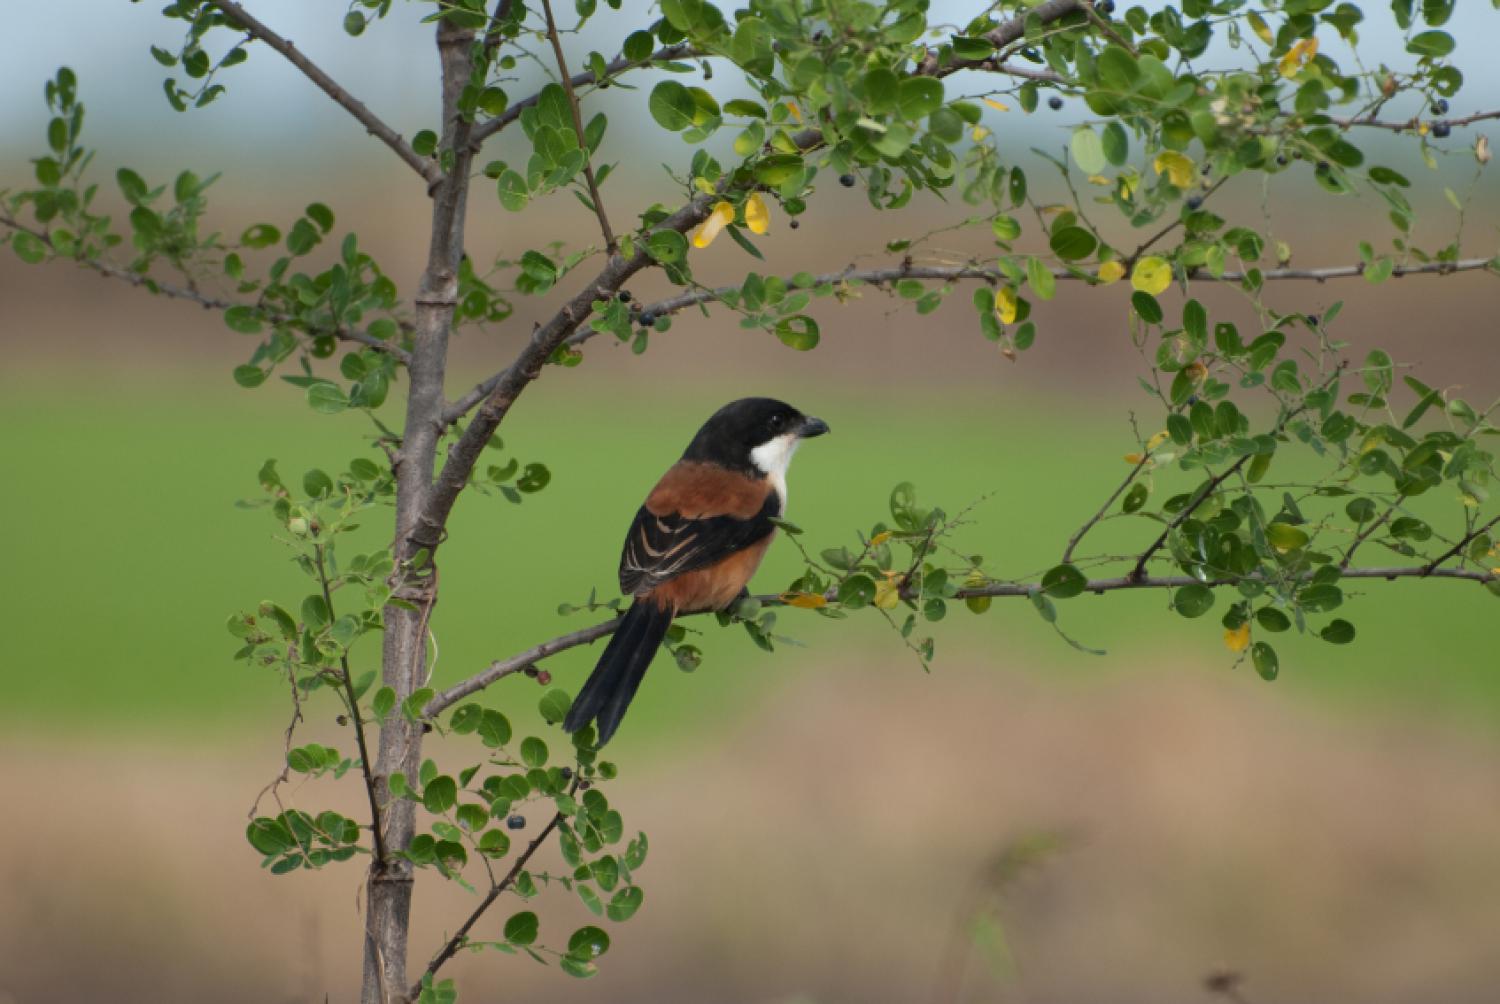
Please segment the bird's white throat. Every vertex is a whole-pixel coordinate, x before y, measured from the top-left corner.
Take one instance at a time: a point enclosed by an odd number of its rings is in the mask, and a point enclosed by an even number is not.
[[[750,457],[752,462],[771,482],[781,499],[782,511],[785,512],[787,496],[786,473],[792,458],[801,442],[800,437],[795,433],[788,433],[770,440],[751,450]]]

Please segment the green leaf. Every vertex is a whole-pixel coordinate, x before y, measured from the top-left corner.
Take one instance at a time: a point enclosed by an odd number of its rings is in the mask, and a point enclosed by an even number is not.
[[[508,743],[513,735],[511,725],[505,715],[492,709],[485,709],[477,730],[483,744],[491,748],[498,748]]]
[[[1089,231],[1077,226],[1059,228],[1051,235],[1050,244],[1052,251],[1063,261],[1077,261],[1088,257],[1093,254],[1098,245],[1098,241]]]
[[[1057,599],[1073,598],[1083,592],[1087,585],[1087,577],[1072,564],[1061,564],[1049,570],[1043,577],[1041,583],[1046,594]]]
[[[441,814],[452,808],[456,802],[457,796],[457,785],[455,779],[447,775],[442,775],[435,778],[425,786],[423,794],[423,804],[428,811],[435,814]]]
[[[262,328],[261,321],[255,308],[248,305],[237,305],[228,308],[224,313],[224,319],[226,324],[230,329],[239,333],[251,334],[259,332]]]
[[[683,234],[673,230],[656,230],[647,240],[647,251],[657,261],[668,265],[679,264],[685,260],[688,252],[688,243]]]
[[[1320,631],[1320,635],[1324,640],[1334,644],[1347,644],[1353,641],[1356,634],[1354,626],[1348,621],[1341,619],[1334,619]]]
[[[1262,642],[1255,642],[1252,647],[1251,652],[1252,662],[1257,672],[1264,680],[1271,681],[1276,679],[1279,671],[1279,662],[1275,650],[1269,644]]]
[[[1425,57],[1441,57],[1450,54],[1456,46],[1455,40],[1447,32],[1438,30],[1428,30],[1420,33],[1412,37],[1408,42],[1406,48],[1408,52]]]
[[[819,326],[813,318],[803,313],[780,319],[776,324],[775,329],[776,336],[784,344],[799,351],[807,351],[816,347],[820,339]]]
[[[1150,324],[1160,324],[1164,319],[1164,313],[1156,298],[1142,291],[1134,291],[1131,300],[1133,309],[1140,318]]]
[[[591,926],[584,926],[573,933],[568,942],[568,954],[576,958],[587,960],[597,958],[607,952],[610,946],[610,939],[606,932],[599,928]]]
[[[505,939],[512,944],[524,946],[534,943],[539,933],[539,921],[537,915],[530,911],[523,911],[508,918],[503,929]]]
[[[944,95],[944,89],[941,81],[933,77],[906,77],[899,83],[897,101],[899,114],[907,120],[915,120],[928,116],[942,106]]]
[[[1029,256],[1027,262],[1027,281],[1031,287],[1042,300],[1051,300],[1055,293],[1056,281],[1054,276],[1042,260],[1034,256]]]
[[[306,393],[308,404],[315,411],[325,414],[335,414],[348,409],[351,405],[347,394],[334,383],[320,382],[309,386]]]
[[[643,900],[643,891],[638,887],[632,886],[620,890],[610,899],[606,912],[609,919],[619,922],[627,920],[637,912]]]
[[[1081,126],[1072,133],[1070,146],[1073,159],[1079,169],[1089,176],[1097,174],[1105,168],[1106,158],[1103,143],[1098,133],[1088,126]]]
[[[450,729],[456,734],[468,734],[477,730],[484,717],[484,709],[478,703],[468,703],[455,710],[450,719]]]
[[[11,241],[14,252],[24,262],[28,264],[39,264],[46,258],[47,250],[45,244],[37,237],[27,232],[17,231],[13,236]]]
[[[376,693],[371,702],[372,711],[376,719],[383,721],[395,706],[396,698],[394,690],[388,686],[383,686]]]
[[[1202,584],[1194,583],[1180,588],[1173,595],[1173,606],[1179,614],[1187,618],[1197,618],[1208,612],[1213,606],[1215,599],[1213,590]]]
[[[522,762],[529,767],[542,767],[547,761],[549,751],[544,741],[536,737],[527,737],[522,741],[520,752]]]
[[[1266,536],[1268,541],[1279,550],[1285,552],[1300,549],[1308,543],[1310,538],[1307,533],[1295,526],[1281,522],[1273,522],[1266,527]]]
[[[551,724],[561,722],[565,719],[572,702],[571,696],[565,691],[558,688],[554,688],[547,691],[539,701],[539,709],[545,721]]]
[[[653,88],[648,104],[649,112],[658,124],[670,131],[680,132],[694,125],[697,108],[692,93],[687,87],[673,80],[662,80]]]
[[[1129,154],[1128,134],[1122,125],[1116,121],[1111,121],[1105,126],[1102,139],[1102,148],[1104,155],[1110,164],[1116,166],[1121,166],[1127,161]]]

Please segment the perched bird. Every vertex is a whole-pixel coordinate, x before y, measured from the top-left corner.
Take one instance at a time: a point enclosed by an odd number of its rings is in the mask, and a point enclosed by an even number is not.
[[[827,424],[775,399],[747,397],[724,406],[702,426],[680,459],[662,476],[636,515],[625,540],[619,571],[620,590],[634,599],[565,719],[564,728],[571,733],[596,720],[598,746],[612,738],[671,622],[679,614],[726,609],[741,596],[769,546],[777,519],[786,511],[786,470],[801,440],[828,433]]]

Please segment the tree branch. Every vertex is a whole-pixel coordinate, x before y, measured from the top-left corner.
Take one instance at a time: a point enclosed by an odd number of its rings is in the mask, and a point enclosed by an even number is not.
[[[1165,543],[1173,531],[1189,518],[1194,511],[1226,480],[1244,466],[1254,454],[1246,453],[1219,474],[1214,476],[1198,491],[1192,496],[1188,504],[1171,520],[1154,541],[1138,558],[1127,578],[1146,579],[1146,567],[1150,559]],[[1281,417],[1276,423],[1272,435],[1280,434],[1291,420],[1308,408],[1306,394],[1300,404]],[[1340,363],[1331,375],[1320,384],[1318,390],[1326,389],[1337,380],[1345,368],[1346,363]]]
[[[481,405],[458,441],[449,450],[448,455],[417,520],[406,530],[407,554],[423,548],[435,551],[450,512],[486,444],[520,394],[540,375],[542,367],[591,314],[594,301],[612,297],[631,277],[655,261],[643,248],[629,258],[612,254],[602,270],[545,323],[537,328],[513,363],[485,385]],[[701,194],[659,224],[658,229],[684,233],[706,220],[715,198]]]
[[[239,3],[229,0],[209,0],[210,4],[222,11],[228,20],[279,53],[364,126],[369,134],[381,140],[428,183],[429,188],[437,184],[444,176],[436,161],[419,156],[401,136],[297,49],[292,42],[282,37],[252,15]]]
[[[224,310],[236,306],[257,306],[210,296],[195,288],[166,283],[126,267],[102,260],[58,255],[105,277],[119,280],[171,299],[178,299],[196,304],[207,310]],[[361,344],[392,356],[404,365],[410,362],[409,354],[401,347],[356,329],[341,326],[328,330],[336,339]],[[36,237],[55,253],[56,249],[49,233],[27,225],[0,211],[0,225]],[[261,311],[261,316],[271,324],[293,323],[292,317],[274,312]]]
[[[1429,575],[1438,573],[1438,566],[1461,552],[1464,547],[1479,536],[1500,523],[1500,516],[1497,516],[1481,526],[1467,534],[1447,551],[1424,566],[1423,573]]]
[[[493,884],[481,901],[434,957],[425,970],[423,979],[433,975],[467,943],[467,934],[502,893],[512,886],[517,877],[554,829],[560,824],[563,814],[559,811],[554,814],[518,857],[501,881]],[[420,996],[423,981],[419,980],[409,991],[408,999],[414,1001]],[[570,796],[577,790],[577,779],[569,789]]]
[[[546,658],[610,635],[617,629],[621,618],[616,617],[549,640],[516,655],[493,662],[484,670],[441,693],[425,706],[422,713],[424,717],[434,717],[468,695],[478,692],[502,678],[522,672]],[[1500,582],[1500,574],[1477,570],[1418,566],[1351,568],[1341,573],[1340,579],[1393,581],[1404,578],[1442,578],[1483,583]],[[1089,580],[1082,591],[1100,595],[1114,591],[1145,589],[1173,589],[1191,585],[1204,585],[1214,588],[1233,586],[1244,580],[1237,578],[1202,579],[1187,575],[1142,576],[1127,575]],[[1040,583],[1014,582],[993,582],[980,586],[960,588],[950,599],[986,598],[1027,598],[1045,591]],[[781,594],[764,594],[752,597],[763,606],[787,605]],[[831,590],[823,596],[830,604],[837,603],[837,592]],[[1291,580],[1311,579],[1310,575]]]
[[[1095,514],[1079,527],[1068,540],[1061,558],[1061,563],[1066,564],[1071,563],[1075,549],[1089,531],[1102,520],[1114,503],[1129,487],[1150,462],[1154,450],[1145,449],[1140,458],[1133,466],[1124,479],[1104,502]]]
[[[591,156],[582,119],[579,101],[569,76],[564,52],[559,36],[550,0],[542,0],[548,36],[556,59],[564,91],[568,100],[578,144],[584,158],[583,170],[593,205],[605,242],[607,252],[612,256],[617,250],[617,244],[600,195],[591,163]]]
[[[1418,130],[1423,121],[1418,115],[1404,121],[1396,121],[1382,120],[1374,116],[1350,118],[1332,117],[1328,120],[1333,124],[1344,128],[1357,127],[1368,127],[1379,128],[1397,132]],[[1500,110],[1492,110],[1458,118],[1428,119],[1429,122],[1442,121],[1451,127],[1462,127],[1476,122],[1493,119],[1500,119]]]
[[[993,283],[1008,282],[1009,278],[996,267],[976,265],[925,265],[904,261],[897,265],[865,269],[847,268],[814,276],[812,287],[848,282],[859,282],[875,285],[909,278],[951,282],[975,280]],[[686,308],[717,301],[739,292],[738,285],[690,291],[642,306],[642,310],[659,316],[676,313]],[[1474,258],[1442,263],[1436,262],[1394,266],[1392,276],[1397,278],[1410,275],[1441,275],[1485,269],[1500,271],[1497,258]],[[1304,269],[1280,268],[1260,271],[1260,278],[1265,281],[1298,280],[1324,281],[1362,276],[1365,266],[1360,265]],[[489,395],[509,373],[508,368],[480,382],[448,406],[444,413],[444,426],[454,424]],[[1239,282],[1247,278],[1247,272],[1227,271],[1217,276],[1195,268],[1188,275],[1196,281]],[[1099,284],[1095,276],[1064,268],[1055,268],[1050,271],[1056,280]],[[560,343],[570,348],[582,344],[600,332],[584,325]],[[791,276],[782,279],[791,286]]]

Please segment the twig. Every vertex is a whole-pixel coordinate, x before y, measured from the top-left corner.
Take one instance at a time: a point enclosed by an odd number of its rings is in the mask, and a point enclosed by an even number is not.
[[[432,718],[464,697],[481,690],[500,679],[520,672],[544,659],[612,634],[621,622],[617,617],[544,642],[514,656],[493,662],[484,670],[438,695],[423,708],[423,716]],[[1203,579],[1188,575],[1142,576],[1128,575],[1088,579],[1082,591],[1099,595],[1122,590],[1179,588],[1190,585],[1203,585],[1214,588],[1236,585],[1250,577]],[[1500,574],[1469,569],[1404,566],[1349,569],[1341,573],[1341,579],[1395,580],[1405,578],[1443,578],[1481,583],[1500,582]],[[1043,585],[1035,582],[992,582],[985,585],[961,588],[949,598],[957,600],[985,597],[996,598],[1029,598],[1043,591]],[[753,595],[754,600],[764,606],[786,606],[783,593]],[[823,595],[829,603],[838,603],[836,588]],[[1311,580],[1309,576],[1293,576],[1289,581]]]
[[[1357,127],[1369,127],[1385,129],[1398,132],[1403,131],[1415,131],[1419,129],[1423,120],[1416,116],[1404,121],[1395,121],[1381,120],[1374,116],[1363,116],[1350,118],[1330,117],[1329,121],[1333,124],[1344,128]],[[1451,127],[1460,127],[1481,121],[1500,118],[1500,108],[1459,118],[1432,119],[1428,121],[1442,121]]]
[[[1423,572],[1427,575],[1436,574],[1439,565],[1461,552],[1464,547],[1479,536],[1500,523],[1500,516],[1497,516],[1481,526],[1467,534],[1448,550],[1424,567]]]
[[[1104,502],[1096,513],[1090,518],[1069,538],[1061,558],[1063,564],[1071,563],[1074,551],[1087,533],[1106,515],[1113,504],[1135,480],[1150,462],[1153,450],[1145,450],[1138,461],[1134,465],[1124,479]]]
[[[385,848],[381,814],[378,802],[374,766],[367,747],[362,716],[355,692],[347,654],[341,654],[342,684],[349,703],[350,718],[354,726],[357,745],[360,753],[361,768],[371,813],[375,852],[376,871],[383,869],[387,860]],[[324,548],[322,544],[314,544],[314,550],[317,572],[330,623],[335,620],[334,609],[324,558]]]
[[[1007,282],[1008,276],[995,267],[976,265],[926,265],[904,262],[899,265],[865,269],[850,268],[813,276],[812,287],[848,282],[878,284],[908,278],[947,281],[976,280],[988,282]],[[660,316],[676,313],[686,308],[719,300],[740,291],[739,285],[695,290],[641,306],[643,310]],[[1500,270],[1495,258],[1472,258],[1446,263],[1424,263],[1394,266],[1392,277],[1410,275],[1444,275],[1490,268]],[[493,392],[498,384],[510,376],[511,370],[507,368],[483,380],[447,407],[443,416],[444,427],[455,423]],[[1273,269],[1260,272],[1261,280],[1312,280],[1319,281],[1362,276],[1365,266],[1361,265],[1308,269]],[[1197,281],[1240,282],[1248,276],[1245,272],[1227,271],[1219,275],[1194,269],[1190,276]],[[1096,277],[1070,269],[1057,268],[1050,271],[1056,280],[1097,283]],[[581,326],[560,344],[571,347],[582,344],[600,333],[590,326]],[[791,276],[783,279],[790,287]]]
[[[1237,472],[1249,461],[1254,454],[1246,453],[1219,474],[1213,477],[1197,492],[1192,496],[1189,502],[1167,525],[1156,539],[1138,558],[1129,577],[1139,579],[1145,577],[1147,564],[1152,556],[1164,545],[1172,531],[1182,524],[1222,483]],[[1307,395],[1301,403],[1278,420],[1273,431],[1273,435],[1281,433],[1292,419],[1307,409]],[[1318,390],[1326,389],[1337,380],[1345,368],[1346,363],[1340,363],[1333,373],[1319,385]]]
[[[1149,237],[1135,249],[1133,253],[1123,262],[1123,266],[1128,272],[1144,253],[1172,231],[1183,224],[1183,217],[1180,215],[1164,227]],[[1202,199],[1206,200],[1228,181],[1228,176],[1224,176],[1217,181],[1204,192]]]
[[[1371,521],[1357,533],[1340,562],[1340,567],[1344,569],[1348,568],[1356,551],[1379,527],[1383,526],[1398,509],[1407,497],[1405,494],[1399,494],[1379,517]]]
[[[196,304],[207,310],[224,310],[236,306],[254,306],[207,295],[193,288],[160,281],[147,275],[113,263],[97,259],[62,256],[103,276],[122,281],[172,299],[179,299]],[[409,362],[409,354],[399,346],[359,330],[341,326],[327,331],[337,339],[361,344],[392,356],[404,365]],[[55,253],[56,249],[50,235],[45,231],[30,227],[6,213],[0,212],[0,225],[28,234],[40,240]],[[275,312],[261,311],[261,316],[271,324],[291,323],[293,318]]]
[[[467,939],[468,933],[499,896],[510,887],[532,857],[564,817],[560,810],[554,814],[518,857],[502,880],[491,886],[486,895],[434,957],[425,970],[423,979],[433,975],[462,948]],[[422,989],[420,979],[410,990],[409,999],[416,1000]],[[570,796],[577,789],[576,778],[569,791]]]
[[[563,88],[568,101],[579,146],[584,158],[583,170],[595,212],[604,238],[607,251],[612,255],[617,252],[617,243],[607,217],[604,205],[600,196],[591,162],[591,156],[581,115],[580,104],[569,76],[563,48],[559,36],[550,0],[542,0],[548,35],[558,66]]]
[[[477,126],[470,135],[470,152],[477,152],[485,141],[517,120],[527,108],[535,106],[541,100],[538,92],[510,105],[499,115]],[[605,66],[605,81],[630,68],[649,66],[657,62],[698,57],[704,54],[685,43],[662,47],[643,60],[631,60],[619,55]],[[568,87],[575,89],[602,82],[592,71],[584,71],[567,78]]]
[[[1106,19],[1100,16],[1096,10],[1094,0],[1083,0],[1082,5],[1092,23],[1098,28],[1100,32],[1134,56],[1139,56],[1137,49],[1126,39],[1116,32]]]
[[[442,179],[442,171],[434,160],[420,156],[400,135],[297,49],[292,42],[282,37],[252,15],[240,4],[231,0],[209,0],[212,6],[217,7],[232,22],[282,55],[333,100],[347,111],[366,128],[367,132],[383,142],[432,186]]]

